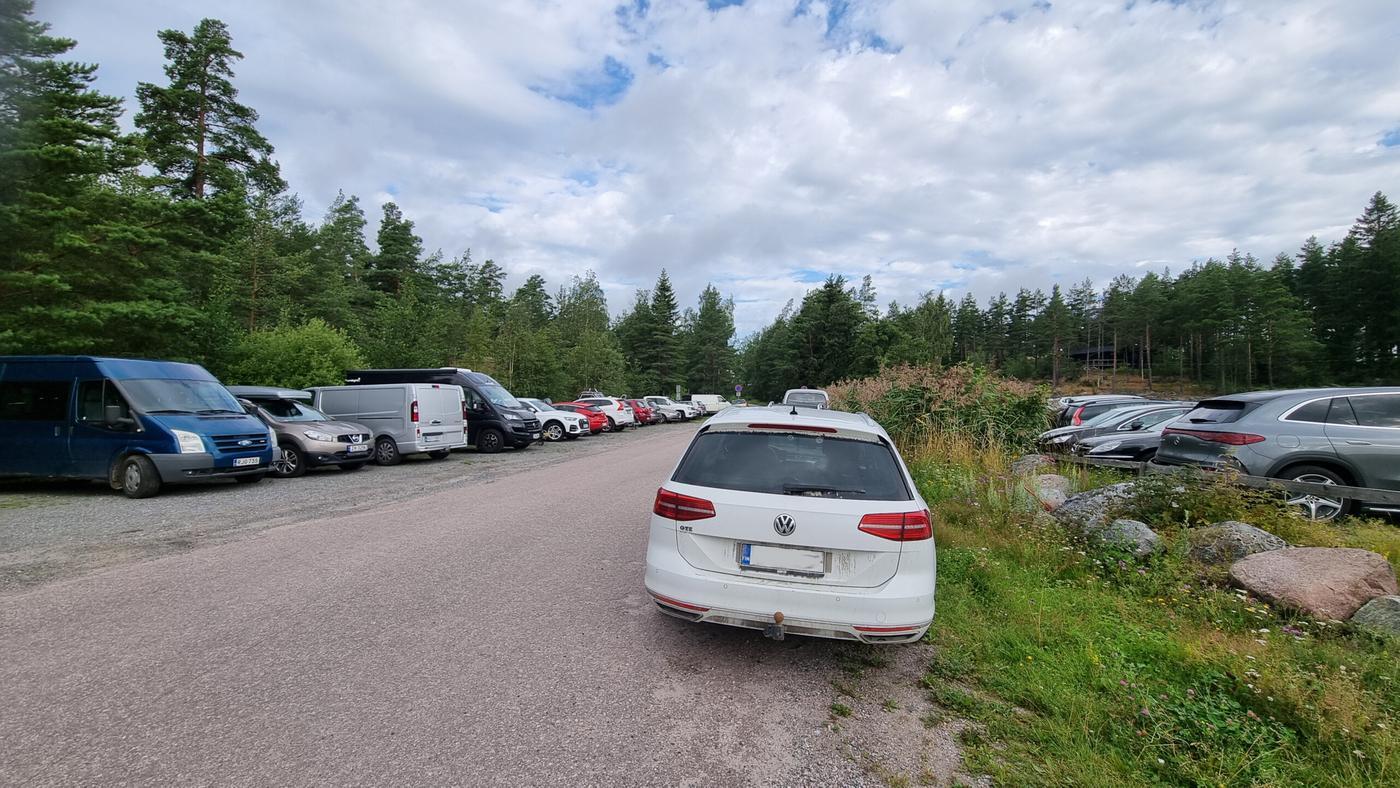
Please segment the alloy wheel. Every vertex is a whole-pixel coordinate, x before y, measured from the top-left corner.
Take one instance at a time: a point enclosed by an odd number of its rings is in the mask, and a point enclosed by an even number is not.
[[[1344,503],[1342,499],[1319,496],[1311,493],[1297,494],[1290,493],[1286,499],[1289,504],[1299,507],[1307,518],[1314,521],[1326,521],[1334,519],[1341,514],[1344,508]],[[1335,486],[1335,480],[1319,474],[1303,474],[1294,478],[1293,481]]]

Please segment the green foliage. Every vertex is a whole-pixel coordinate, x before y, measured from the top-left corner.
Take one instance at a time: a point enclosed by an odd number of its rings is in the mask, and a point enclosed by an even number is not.
[[[344,370],[363,367],[364,360],[348,336],[316,317],[302,324],[255,331],[244,337],[238,345],[226,377],[231,384],[282,386],[297,389],[320,385],[340,385],[344,383]]]

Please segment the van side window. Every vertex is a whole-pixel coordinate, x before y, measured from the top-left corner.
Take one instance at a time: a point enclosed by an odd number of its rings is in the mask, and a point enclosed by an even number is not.
[[[1353,410],[1358,424],[1364,427],[1377,427],[1400,428],[1400,395],[1393,394],[1358,396],[1349,398]]]
[[[78,386],[78,421],[87,424],[101,426],[106,423],[106,408],[111,405],[119,409],[117,413],[118,418],[127,419],[131,418],[130,408],[120,393],[106,380],[81,381]]]
[[[463,388],[464,398],[465,403],[468,410],[476,410],[484,404],[484,399],[475,390],[467,388]]]
[[[0,420],[63,421],[67,421],[72,382],[30,381],[10,381],[0,383]]]

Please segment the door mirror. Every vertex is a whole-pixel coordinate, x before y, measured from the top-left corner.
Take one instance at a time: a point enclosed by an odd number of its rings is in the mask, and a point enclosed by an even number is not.
[[[128,416],[124,416],[122,406],[118,405],[106,405],[104,408],[104,425],[110,429],[121,431],[131,431],[135,428],[136,424],[135,420]]]
[[[1130,431],[1138,431],[1144,429],[1146,425],[1142,420],[1134,420],[1128,425],[1127,429]]]
[[[477,413],[486,413],[488,410],[487,405],[484,401],[478,400],[472,402],[469,407],[469,411]]]

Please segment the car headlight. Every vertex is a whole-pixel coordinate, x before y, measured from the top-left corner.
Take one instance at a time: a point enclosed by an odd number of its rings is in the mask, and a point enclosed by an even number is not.
[[[205,447],[202,438],[198,435],[192,432],[177,429],[171,431],[178,443],[181,454],[205,453]]]
[[[315,441],[326,442],[334,441],[334,437],[326,433],[315,430],[305,430],[303,433],[305,437]]]
[[[1052,444],[1062,444],[1070,442],[1076,437],[1072,434],[1066,434],[1053,437],[1048,441]]]
[[[1121,441],[1111,441],[1090,449],[1089,453],[1104,453],[1109,452],[1121,446]]]
[[[511,413],[506,413],[505,416],[507,420],[518,421],[522,421],[521,417],[515,414]]]

